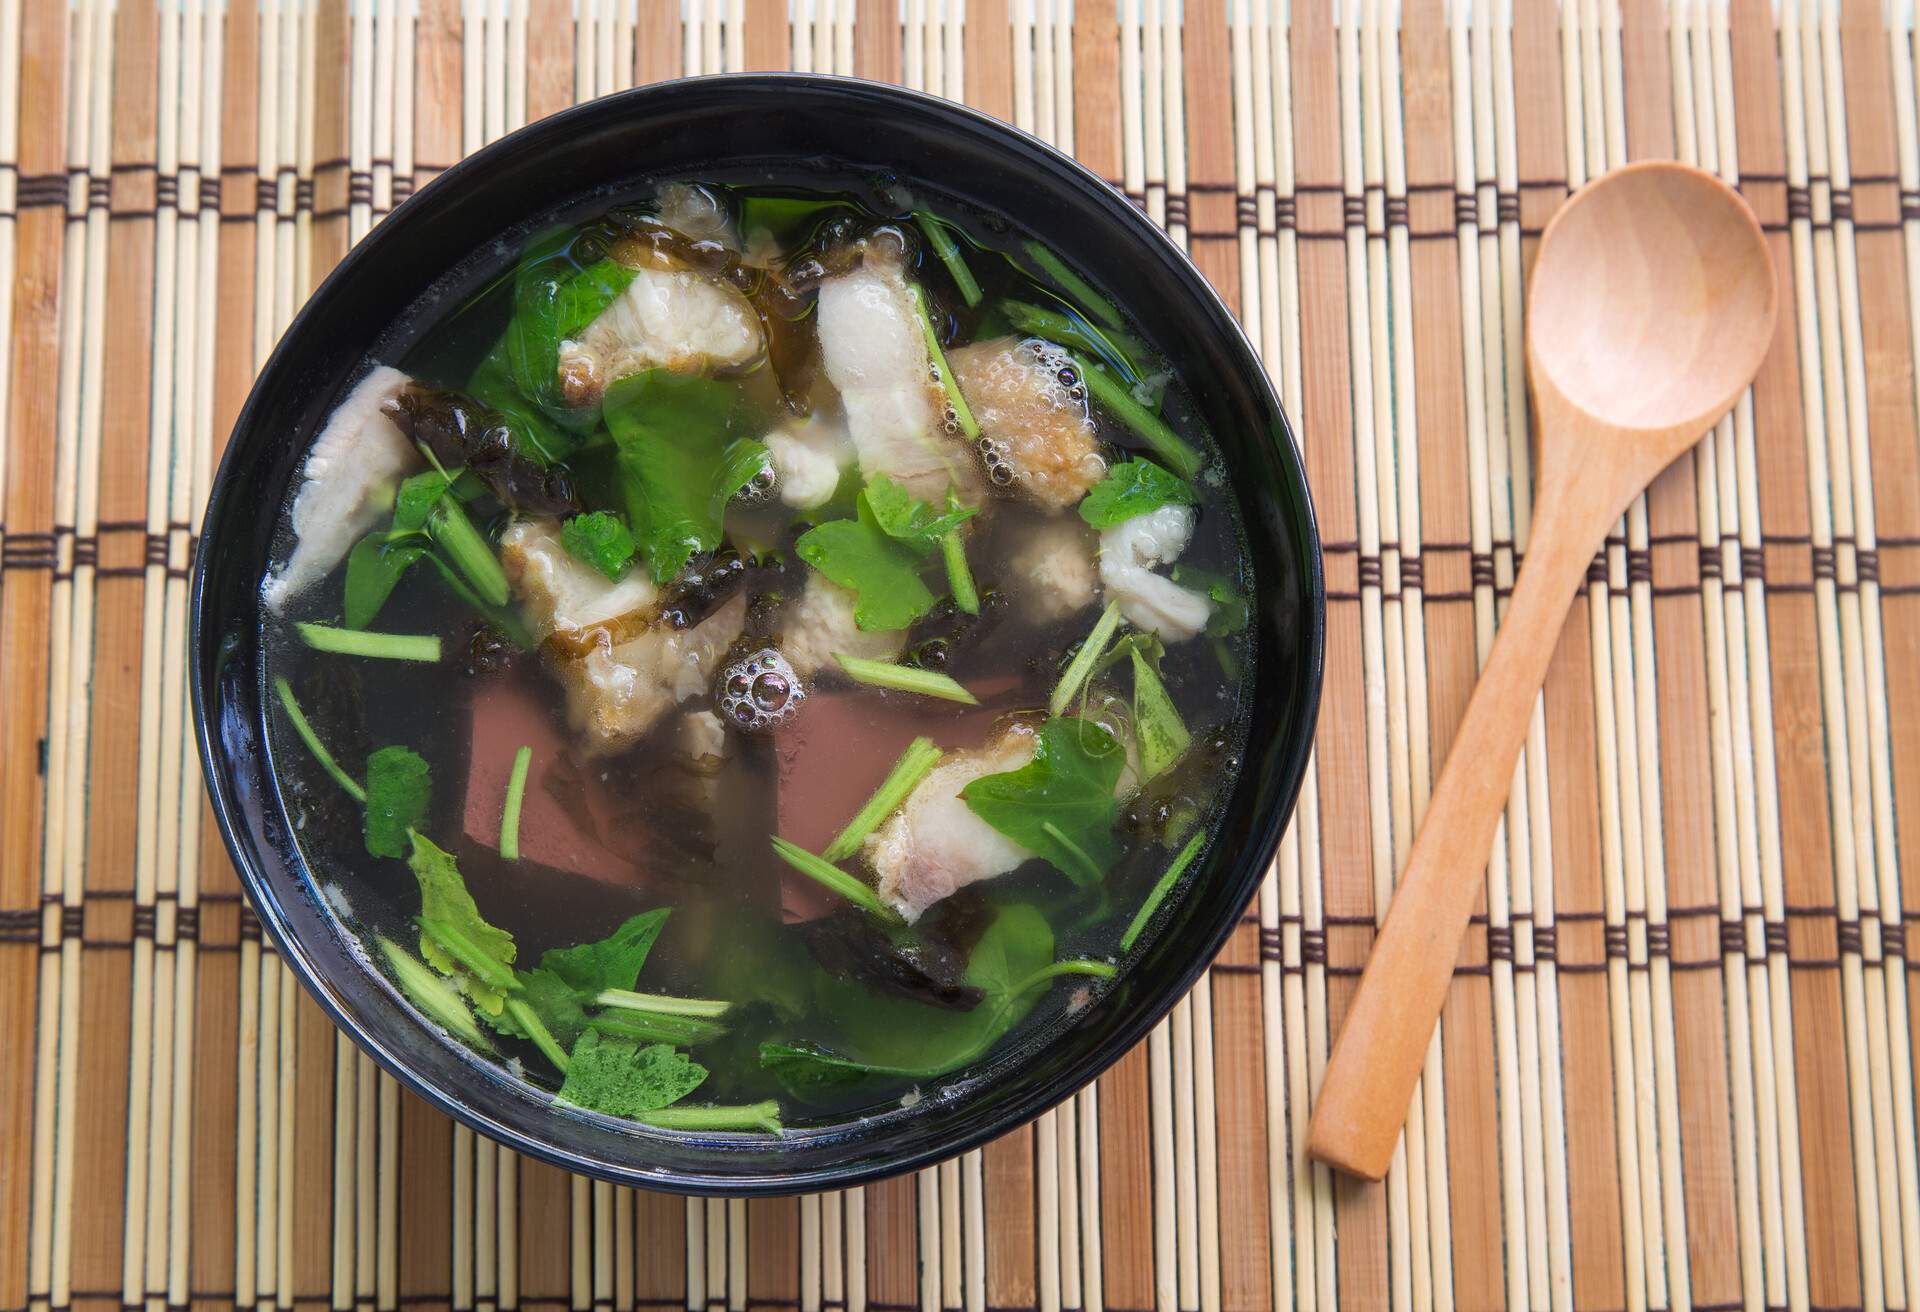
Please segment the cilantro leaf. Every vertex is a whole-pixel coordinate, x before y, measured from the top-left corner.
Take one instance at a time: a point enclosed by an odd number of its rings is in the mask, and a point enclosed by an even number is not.
[[[862,495],[876,525],[886,534],[923,556],[936,549],[945,535],[975,514],[977,509],[952,502],[944,513],[937,511],[929,502],[911,497],[907,491],[882,474],[870,482]]]
[[[1120,462],[1110,467],[1105,477],[1088,492],[1079,505],[1079,514],[1084,521],[1098,529],[1104,529],[1170,504],[1197,504],[1197,495],[1191,485],[1153,461],[1138,458]]]
[[[935,1007],[911,999],[875,994],[864,985],[836,979],[827,987],[844,994],[849,1005],[831,1008],[841,1021],[845,1052],[807,1043],[764,1042],[759,1049],[760,1063],[792,1094],[809,1100],[872,1075],[918,1079],[931,1078],[963,1066],[983,1054],[1030,1011],[1055,973],[1053,932],[1045,918],[1035,908],[1023,904],[1004,907],[973,947],[963,981],[981,992],[981,1001],[967,1012]]]
[[[406,746],[390,745],[371,753],[367,762],[365,845],[371,855],[399,858],[406,855],[408,831],[425,819],[432,794],[428,763]]]
[[[1134,687],[1133,711],[1143,781],[1155,778],[1185,753],[1191,737],[1153,665],[1135,647],[1131,653]]]
[[[856,519],[828,521],[810,530],[795,543],[798,554],[832,581],[857,593],[855,621],[862,630],[883,631],[905,628],[932,609],[936,599],[920,577],[921,563],[914,551],[883,530],[864,492],[856,503]]]
[[[632,534],[656,582],[664,583],[676,576],[693,554],[714,550],[721,542],[723,513],[730,498],[765,464],[744,459],[732,431],[742,419],[740,388],[731,382],[655,369],[622,380],[609,389],[604,402],[604,416],[617,448],[617,463]]]
[[[391,539],[387,530],[375,530],[355,545],[348,555],[344,584],[344,623],[347,628],[364,629],[374,620],[403,576],[426,550],[425,543],[417,538]]]
[[[541,958],[540,969],[553,974],[581,995],[590,997],[608,989],[633,989],[643,965],[670,914],[670,908],[661,908],[631,916],[606,939],[571,947],[550,949]]]
[[[517,952],[511,934],[488,923],[480,913],[461,876],[453,856],[413,830],[409,864],[419,884],[422,897],[420,951],[423,958],[442,973],[452,977],[487,1017],[498,1016],[504,1006],[505,994],[517,987],[510,968]]]
[[[514,274],[513,313],[500,348],[519,392],[563,423],[592,416],[570,414],[558,387],[558,355],[560,342],[578,334],[630,285],[635,272],[604,257],[583,267],[574,256],[577,233],[563,228],[533,240],[527,248]]]
[[[516,972],[516,978],[521,986],[513,1001],[525,1004],[550,1037],[563,1048],[573,1044],[588,1027],[587,1015],[575,990],[551,970],[542,967],[531,972]],[[531,1026],[523,1023],[515,1014],[515,1008],[507,1007],[497,1015],[482,1016],[500,1033],[537,1041]]]
[[[1177,563],[1172,572],[1172,579],[1183,586],[1202,591],[1215,604],[1205,631],[1209,637],[1222,637],[1239,633],[1247,627],[1250,619],[1250,602],[1234,581],[1223,575],[1194,566]]]
[[[577,439],[558,426],[520,392],[509,361],[504,337],[478,364],[462,390],[506,421],[514,452],[543,466],[568,457],[578,445]]]
[[[432,511],[452,484],[449,476],[437,469],[429,469],[413,475],[402,482],[397,492],[394,509],[393,530],[397,533],[425,532]]]
[[[707,1069],[666,1044],[639,1045],[625,1040],[602,1036],[598,1031],[588,1027],[573,1048],[566,1077],[558,1093],[559,1100],[582,1108],[634,1120],[679,1101],[700,1085],[707,1077]]]
[[[1104,727],[1084,719],[1056,716],[1041,727],[1034,759],[1018,769],[976,778],[960,792],[969,807],[996,830],[1048,860],[1079,884],[1095,882],[1120,856],[1113,829],[1116,808],[1114,790],[1127,760],[1122,747]]]
[[[601,510],[574,516],[563,523],[561,534],[563,545],[570,554],[597,570],[611,580],[616,580],[624,573],[635,552],[634,541],[625,524],[612,512]]]

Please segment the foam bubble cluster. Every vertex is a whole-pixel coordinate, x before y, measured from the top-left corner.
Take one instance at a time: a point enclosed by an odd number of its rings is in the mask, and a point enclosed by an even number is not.
[[[791,718],[806,697],[805,689],[787,659],[775,648],[763,648],[724,667],[720,673],[716,695],[722,718],[740,730],[755,732],[770,729]]]

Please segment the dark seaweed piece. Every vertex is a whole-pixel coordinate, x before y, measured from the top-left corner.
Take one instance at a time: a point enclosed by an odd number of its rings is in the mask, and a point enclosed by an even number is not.
[[[978,590],[978,614],[970,614],[960,609],[952,596],[946,596],[937,601],[927,615],[911,626],[902,664],[930,670],[945,670],[958,654],[985,641],[1008,613],[1007,597],[1000,589],[989,586]]]
[[[474,627],[467,643],[467,658],[462,668],[465,674],[475,677],[483,677],[510,670],[524,652],[511,638],[491,624],[481,623]]]
[[[728,545],[714,552],[693,557],[675,580],[663,601],[662,618],[676,629],[690,628],[699,624],[729,599],[745,584],[752,567],[735,548]]]
[[[963,982],[971,950],[994,917],[994,908],[982,897],[964,891],[940,903],[925,916],[915,930],[897,937],[875,918],[853,907],[842,908],[802,930],[811,955],[831,974],[866,984],[882,992],[950,1010],[969,1011],[981,1002],[983,991]]]
[[[415,384],[403,389],[387,406],[385,411],[406,436],[425,445],[446,468],[466,467],[479,477],[505,506],[541,514],[570,515],[580,509],[570,474],[561,466],[544,466],[518,452],[507,418],[462,393]]]

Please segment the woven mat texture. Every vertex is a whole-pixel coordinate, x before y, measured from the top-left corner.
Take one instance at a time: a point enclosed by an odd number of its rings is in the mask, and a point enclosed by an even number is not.
[[[1606,1312],[1920,1308],[1920,1158],[1914,1141],[1920,898],[1920,792],[1920,459],[1914,322],[1920,315],[1920,161],[1912,0],[1453,0],[1076,0],[684,0],[63,0],[0,1],[0,1297],[0,1309],[223,1306],[1189,1312],[1319,1307]],[[184,712],[186,569],[211,468],[254,371],[299,302],[353,240],[462,153],[572,101],[684,73],[778,67],[857,73],[960,97],[1076,152],[1170,229],[1246,321],[1302,432],[1327,546],[1330,633],[1320,745],[1291,836],[1220,962],[1154,1037],[1070,1105],[960,1162],[862,1191],[796,1200],[691,1202],[595,1185],[497,1150],[412,1100],[334,1032],[260,939],[206,812]],[[1397,1166],[1385,1185],[1360,1187],[1303,1164],[1304,1109],[1528,538],[1529,482],[1520,307],[1531,245],[1566,191],[1611,164],[1674,155],[1736,179],[1768,228],[1786,310],[1756,389],[1625,518],[1573,606]]]

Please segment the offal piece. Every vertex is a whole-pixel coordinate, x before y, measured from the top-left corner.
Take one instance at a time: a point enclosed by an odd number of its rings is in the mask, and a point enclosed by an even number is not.
[[[842,398],[848,430],[866,480],[883,474],[903,485],[912,496],[939,503],[952,483],[963,501],[977,505],[985,491],[978,460],[947,427],[945,395],[933,371],[924,333],[896,253],[877,239],[868,239],[861,264],[820,284],[817,312],[817,327],[825,373]]]
[[[564,687],[570,725],[583,736],[583,748],[590,756],[616,752],[636,744],[673,708],[707,692],[723,655],[745,627],[746,597],[738,594],[691,628],[677,629],[661,615],[657,590],[636,569],[615,583],[566,555],[553,520],[530,520],[514,525],[503,538],[502,562],[511,586],[542,642],[546,663]]]
[[[805,678],[832,662],[835,653],[866,659],[891,660],[898,656],[905,643],[906,630],[863,631],[856,622],[856,594],[828,579],[817,571],[809,570],[802,595],[785,609],[781,623],[783,638],[781,648],[798,677]]]
[[[780,500],[789,507],[803,510],[817,508],[831,499],[839,483],[843,469],[854,457],[843,422],[817,412],[805,420],[788,423],[767,433],[764,438],[775,471]]]
[[[331,414],[302,466],[303,482],[289,512],[296,544],[284,566],[268,575],[261,592],[268,608],[278,614],[301,591],[328,575],[361,537],[376,528],[391,510],[396,486],[423,461],[383,408],[413,381],[400,371],[382,365],[372,370]]]
[[[1035,623],[1055,623],[1086,609],[1096,601],[1100,580],[1095,558],[1096,536],[1077,516],[1064,516],[1039,523],[1009,560],[1008,588],[1027,617]]]
[[[613,382],[649,369],[662,367],[681,372],[732,372],[755,364],[765,353],[764,335],[753,307],[742,293],[719,279],[688,269],[640,267],[627,287],[578,337],[560,343],[558,372],[563,396],[573,405],[598,399]]]
[[[982,776],[1020,769],[1034,759],[1038,739],[1032,725],[1012,720],[982,747],[948,753],[908,796],[904,805],[864,841],[863,852],[877,875],[879,897],[912,924],[928,908],[967,886],[1008,873],[1037,854],[1002,834],[977,815],[959,795],[966,786]]]
[[[1153,632],[1166,642],[1187,641],[1204,630],[1213,606],[1206,597],[1152,571],[1155,565],[1173,563],[1189,544],[1196,520],[1191,506],[1166,505],[1101,531],[1099,573],[1110,598],[1119,601],[1123,617],[1135,627]]]
[[[949,351],[947,360],[982,432],[980,445],[990,480],[1019,492],[1042,507],[1056,512],[1074,506],[1104,476],[1106,465],[1098,451],[1084,386],[1071,359],[1059,347],[1036,338],[1000,337]]]

